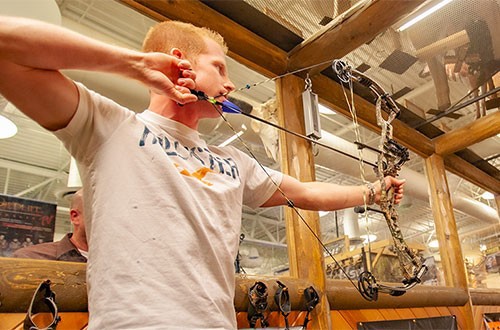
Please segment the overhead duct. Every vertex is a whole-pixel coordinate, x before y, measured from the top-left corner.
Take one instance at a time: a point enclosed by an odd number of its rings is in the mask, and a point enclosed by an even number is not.
[[[246,249],[241,249],[240,253],[241,255],[241,259],[240,263],[242,267],[249,268],[253,268],[260,267],[263,261],[263,258],[261,258],[259,252],[257,248],[252,246]]]
[[[343,217],[343,221],[344,235],[348,236],[351,244],[357,244],[362,242],[362,239],[360,238],[360,234],[358,214],[354,212],[353,208],[349,208],[344,210]]]

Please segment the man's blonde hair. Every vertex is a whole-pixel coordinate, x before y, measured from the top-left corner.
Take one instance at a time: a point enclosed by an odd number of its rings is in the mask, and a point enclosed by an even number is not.
[[[192,61],[196,61],[197,56],[206,49],[205,38],[210,38],[219,44],[225,53],[227,53],[227,47],[222,36],[218,33],[207,28],[200,28],[188,23],[173,21],[165,21],[153,26],[148,32],[143,43],[143,52],[158,52],[169,53],[172,48],[176,48],[180,49],[188,60]]]

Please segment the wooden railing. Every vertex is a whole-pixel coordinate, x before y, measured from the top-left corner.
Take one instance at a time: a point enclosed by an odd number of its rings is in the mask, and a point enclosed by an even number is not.
[[[460,329],[464,306],[470,298],[474,307],[476,329],[481,329],[482,312],[500,312],[500,290],[486,289],[474,289],[468,290],[439,286],[418,286],[400,297],[381,295],[376,302],[370,302],[363,299],[351,283],[345,280],[326,280],[326,292],[317,292],[328,301],[333,323],[356,329],[356,322],[423,317],[455,315]],[[59,311],[64,313],[64,324],[72,326],[75,317],[80,324],[87,314],[87,298],[85,276],[85,264],[75,263],[20,259],[0,258],[0,324],[21,322],[27,310],[32,294],[42,280],[48,279],[52,281]],[[248,292],[251,286],[257,281],[265,283],[268,288],[269,319],[273,326],[280,326],[283,320],[274,301],[274,295],[278,287],[277,279],[288,287],[293,312],[291,318],[298,326],[303,322],[305,311],[304,289],[312,285],[309,281],[283,276],[278,277],[246,276],[236,278],[236,285],[234,302],[239,325],[244,326],[249,303]],[[61,324],[61,329],[71,329]]]

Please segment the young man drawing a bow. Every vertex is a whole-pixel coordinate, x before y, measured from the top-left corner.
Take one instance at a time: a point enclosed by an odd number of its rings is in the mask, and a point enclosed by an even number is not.
[[[286,200],[255,160],[234,148],[208,146],[199,136],[197,130],[199,119],[220,116],[212,103],[198,100],[189,89],[201,91],[221,102],[235,89],[227,73],[225,60],[226,46],[218,33],[177,22],[165,22],[154,27],[146,36],[143,52],[111,46],[58,27],[30,20],[2,17],[0,21],[0,92],[20,110],[58,137],[78,162],[84,186],[85,211],[91,221],[86,225],[89,248],[88,270],[89,310],[89,329],[163,328],[174,329],[236,329],[236,319],[233,305],[234,287],[234,261],[238,248],[241,221],[242,203],[251,207],[285,205]],[[380,184],[375,182],[373,191],[364,185],[346,186],[315,182],[303,182],[269,169],[270,176],[298,208],[314,210],[332,210],[360,205],[371,196],[377,202],[380,197]],[[143,82],[150,90],[150,104],[145,112],[137,114],[69,79],[61,73],[64,68],[112,73]],[[395,189],[396,203],[402,198],[403,181],[386,177],[386,185]]]

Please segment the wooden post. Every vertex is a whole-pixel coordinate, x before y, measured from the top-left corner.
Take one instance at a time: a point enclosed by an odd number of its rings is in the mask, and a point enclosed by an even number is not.
[[[438,240],[442,266],[446,285],[451,287],[464,289],[468,291],[467,276],[459,238],[458,235],[450,193],[447,181],[443,158],[437,154],[433,154],[425,160],[427,178],[429,183],[430,201],[434,217],[436,234]],[[466,329],[474,329],[474,323],[471,303],[470,299],[464,307],[464,318],[467,325]]]
[[[311,328],[316,329],[330,329],[330,314],[328,302],[325,293],[325,270],[323,252],[321,245],[307,226],[297,215],[293,209],[287,208],[285,215],[290,271],[290,276],[302,279],[308,279],[319,293],[321,301],[314,310]],[[302,93],[304,89],[304,81],[296,76],[287,76],[278,80],[276,85],[279,119],[279,124],[290,130],[300,133],[304,133],[304,121],[302,101]],[[303,181],[315,181],[314,161],[311,146],[308,141],[280,132],[280,148],[282,172]],[[319,217],[317,212],[299,211],[313,232],[320,237]]]
[[[497,212],[500,218],[500,194],[495,194],[495,200],[497,208]]]

